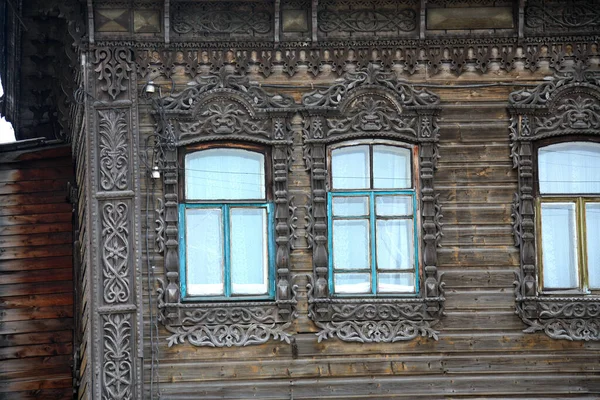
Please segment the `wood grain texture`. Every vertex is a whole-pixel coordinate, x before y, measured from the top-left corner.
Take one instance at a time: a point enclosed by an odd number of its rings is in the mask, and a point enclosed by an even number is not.
[[[475,91],[444,89],[440,130],[440,156],[435,185],[442,208],[443,236],[437,252],[439,269],[446,285],[446,316],[434,327],[439,333],[439,340],[420,338],[406,342],[371,344],[347,343],[334,339],[317,342],[315,327],[306,316],[306,289],[299,285],[299,316],[288,330],[295,333],[295,345],[272,341],[263,345],[238,348],[215,348],[195,347],[186,343],[167,347],[168,332],[159,327],[157,368],[162,396],[171,399],[245,399],[249,398],[276,399],[391,399],[496,398],[501,399],[598,398],[600,394],[600,344],[552,340],[543,334],[524,334],[522,321],[515,315],[514,274],[519,264],[519,252],[513,243],[510,206],[517,187],[517,178],[509,156],[508,119],[505,100],[509,91],[504,88],[482,88]],[[290,170],[289,187],[298,208],[310,206],[304,193],[310,188],[300,151],[301,137],[295,137],[294,159]],[[312,250],[299,245],[290,255],[293,274],[312,273]],[[146,371],[151,368],[149,299],[145,292],[144,358]],[[156,266],[154,273],[159,277],[163,272],[162,257],[157,254],[151,256]],[[144,136],[152,134],[151,123],[141,129]],[[141,109],[140,121],[149,120],[148,110]],[[298,219],[299,233],[304,233],[305,221]],[[146,374],[145,390],[149,393],[150,376]],[[152,221],[154,207],[149,206]]]
[[[67,182],[73,180],[72,164],[69,145],[56,148],[0,153],[0,399],[72,399],[73,319],[73,285],[71,205],[67,203]]]

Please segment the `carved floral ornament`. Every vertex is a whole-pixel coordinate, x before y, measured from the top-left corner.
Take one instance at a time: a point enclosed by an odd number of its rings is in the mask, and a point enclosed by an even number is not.
[[[289,225],[289,198],[287,188],[287,179],[291,158],[291,134],[286,120],[295,109],[292,97],[269,94],[246,77],[233,74],[224,68],[218,74],[198,76],[193,84],[178,94],[161,99],[155,104],[161,132],[159,132],[164,182],[164,200],[159,203],[159,232],[163,237],[158,244],[164,254],[166,280],[159,279],[158,302],[161,320],[171,335],[168,339],[169,345],[186,342],[198,346],[241,346],[264,343],[270,339],[277,339],[290,343],[291,335],[285,331],[295,316],[296,294],[289,268],[290,240],[292,236]],[[270,301],[221,302],[217,303],[201,302],[182,302],[180,291],[178,240],[179,235],[178,206],[179,167],[177,154],[178,148],[192,143],[228,141],[261,143],[271,148],[274,182],[275,248],[275,299]]]
[[[180,93],[160,100],[156,111],[161,120],[161,137],[163,142],[164,196],[157,209],[159,238],[158,245],[165,257],[165,280],[159,280],[159,304],[161,320],[172,334],[168,339],[170,345],[186,342],[204,346],[240,346],[263,343],[270,339],[291,340],[291,335],[284,331],[295,316],[296,290],[288,265],[291,240],[295,234],[293,208],[287,190],[287,174],[291,159],[291,132],[286,118],[299,111],[306,116],[304,124],[304,155],[307,166],[311,171],[312,189],[308,220],[309,241],[313,249],[314,273],[309,278],[309,315],[321,330],[317,335],[319,341],[335,336],[343,340],[365,342],[392,342],[412,339],[420,335],[437,338],[437,333],[432,327],[443,313],[444,291],[436,265],[436,249],[441,233],[441,210],[433,189],[433,173],[437,159],[439,97],[425,90],[417,90],[391,73],[371,64],[366,70],[350,73],[327,89],[305,94],[301,105],[296,105],[291,97],[269,94],[243,76],[236,75],[224,69],[217,74],[197,76],[194,84]],[[248,141],[266,144],[273,147],[273,176],[286,179],[275,179],[277,288],[275,301],[201,303],[182,302],[179,290],[178,234],[177,208],[178,182],[177,147],[192,143],[224,140]],[[420,186],[422,240],[421,297],[405,299],[358,299],[341,301],[330,298],[326,282],[327,264],[322,262],[327,256],[325,209],[325,145],[339,141],[360,138],[382,138],[415,144],[420,147]]]
[[[523,89],[512,93],[509,99],[511,149],[514,167],[518,169],[519,191],[515,195],[512,214],[515,245],[520,248],[520,268],[516,275],[515,290],[517,301],[517,313],[528,326],[523,332],[543,331],[552,338],[574,340],[600,340],[600,297],[596,295],[574,296],[556,296],[539,293],[538,288],[539,273],[536,256],[534,192],[534,167],[532,158],[536,141],[552,137],[575,135],[600,136],[600,71],[587,69],[582,63],[569,63],[552,78],[532,90]]]
[[[304,156],[307,168],[311,173],[311,196],[309,237],[313,251],[313,275],[309,288],[309,316],[321,330],[317,334],[319,341],[334,337],[345,341],[368,342],[392,342],[410,340],[420,336],[437,338],[437,332],[432,328],[443,313],[444,291],[437,268],[436,248],[441,234],[441,212],[433,187],[433,173],[437,159],[439,98],[429,91],[416,89],[398,78],[395,73],[386,72],[371,64],[366,70],[350,73],[327,89],[314,91],[303,96],[302,103],[308,116],[304,128]],[[420,194],[422,239],[420,245],[423,254],[421,266],[422,284],[420,289],[421,297],[409,298],[332,298],[328,285],[328,248],[326,191],[327,171],[326,146],[346,139],[381,138],[419,145],[420,171],[418,190]]]

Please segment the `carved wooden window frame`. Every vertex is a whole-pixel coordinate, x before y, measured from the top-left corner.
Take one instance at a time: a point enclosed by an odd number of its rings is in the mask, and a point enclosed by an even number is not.
[[[159,279],[158,302],[160,320],[171,334],[168,340],[169,346],[186,341],[195,346],[226,347],[265,343],[272,338],[290,343],[291,335],[285,331],[295,316],[296,294],[290,275],[289,257],[291,236],[289,198],[287,186],[291,157],[292,135],[288,121],[297,108],[292,97],[280,95],[271,95],[244,76],[235,75],[225,68],[217,75],[204,75],[196,77],[195,83],[178,94],[160,99],[153,104],[159,124],[159,145],[164,187],[164,245],[165,279]],[[181,301],[180,285],[178,205],[181,166],[178,157],[179,149],[200,143],[205,144],[226,143],[257,144],[265,147],[271,155],[272,199],[274,206],[275,274],[275,295],[273,300],[253,300]]]
[[[511,154],[513,165],[518,171],[518,191],[515,195],[512,207],[514,242],[520,250],[520,266],[515,280],[516,311],[527,326],[524,332],[531,333],[543,330],[550,338],[573,340],[600,340],[600,296],[596,294],[549,293],[540,291],[537,249],[535,203],[538,195],[536,178],[537,174],[536,152],[540,145],[569,141],[580,141],[582,137],[600,141],[600,72],[587,70],[582,63],[572,63],[556,74],[553,79],[543,83],[531,90],[525,89],[511,93],[509,99]]]
[[[437,339],[437,332],[431,328],[443,314],[444,291],[437,268],[437,248],[441,233],[441,211],[433,185],[433,176],[438,156],[438,132],[437,117],[440,111],[439,97],[426,90],[415,90],[413,86],[397,78],[395,73],[381,70],[380,66],[370,65],[365,71],[351,72],[327,89],[314,91],[303,96],[302,103],[307,115],[304,130],[304,158],[311,177],[311,193],[309,237],[313,252],[313,279],[309,287],[309,316],[320,330],[317,334],[319,342],[334,336],[342,340],[366,343],[410,340],[419,336],[427,336]],[[419,175],[417,191],[419,195],[421,228],[420,238],[421,267],[419,273],[424,277],[420,281],[419,295],[412,297],[379,296],[375,297],[356,296],[339,298],[331,294],[328,285],[327,184],[327,147],[333,144],[355,139],[380,139],[417,146],[419,157]],[[361,116],[380,106],[384,109],[374,110],[381,128],[374,130],[360,128]]]

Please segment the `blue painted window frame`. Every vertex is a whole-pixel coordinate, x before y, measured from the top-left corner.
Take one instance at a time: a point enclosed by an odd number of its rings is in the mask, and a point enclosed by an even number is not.
[[[416,297],[420,294],[419,266],[420,261],[419,244],[417,193],[415,179],[415,171],[411,169],[411,184],[412,188],[395,190],[385,189],[357,190],[347,189],[340,190],[330,189],[327,194],[328,246],[328,282],[331,296],[336,297]],[[376,245],[377,241],[376,230],[375,197],[382,195],[412,195],[412,207],[414,260],[415,292],[395,293],[391,292],[377,293],[377,268]],[[336,293],[334,281],[333,246],[333,197],[351,197],[369,196],[369,243],[370,257],[371,293]],[[340,143],[335,149],[367,144],[371,147],[375,145],[383,145],[406,148],[411,151],[411,165],[415,156],[412,146],[403,145],[399,143],[394,143],[375,141],[368,141],[349,144]],[[341,270],[345,272],[367,272],[364,270]],[[372,158],[372,150],[369,154]],[[331,155],[328,162],[331,163]],[[371,168],[371,178],[373,172]]]
[[[243,202],[239,203],[235,202],[229,202],[225,203],[183,203],[179,205],[179,219],[181,222],[181,228],[179,231],[180,274],[181,278],[180,282],[182,295],[183,300],[260,300],[273,299],[275,294],[274,269],[274,254],[275,250],[273,237],[274,233],[273,224],[274,226],[273,204],[268,202],[256,203]],[[230,214],[229,212],[231,208],[262,208],[267,210],[267,217],[268,281],[268,295],[262,295],[252,296],[246,295],[232,295],[231,290],[230,267],[230,245],[229,224]],[[187,279],[187,271],[186,246],[187,240],[186,236],[185,213],[186,209],[193,209],[195,208],[220,208],[222,213],[222,224],[224,255],[224,290],[225,294],[221,296],[188,296],[186,283]]]
[[[178,235],[179,243],[179,266],[181,297],[183,301],[238,301],[273,300],[275,296],[275,236],[274,227],[275,223],[274,204],[270,199],[266,178],[265,181],[265,199],[229,200],[186,200],[183,193],[183,201],[179,203],[178,213],[179,225]],[[235,295],[231,293],[230,248],[230,208],[262,208],[267,210],[267,248],[268,258],[267,262],[268,284],[267,294],[253,295]],[[187,294],[187,266],[186,247],[187,240],[186,233],[186,209],[205,208],[221,209],[221,219],[223,238],[223,249],[224,263],[223,267],[224,285],[224,295],[214,295],[200,296]],[[264,158],[265,178],[268,176],[267,172],[270,167],[268,159],[269,153],[257,149],[250,149],[246,147],[238,147],[244,150],[263,154]],[[181,161],[185,160],[185,155],[210,149],[221,148],[226,149],[237,148],[228,146],[210,145],[204,148],[185,152]],[[183,169],[185,176],[185,165]]]

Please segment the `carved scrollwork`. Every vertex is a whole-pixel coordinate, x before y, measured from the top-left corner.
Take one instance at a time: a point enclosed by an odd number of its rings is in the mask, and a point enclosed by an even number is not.
[[[99,109],[98,113],[100,117],[99,126],[99,131],[100,185],[103,191],[118,190],[123,190],[127,189],[128,181],[128,138],[126,113],[124,111],[108,110],[103,111]]]
[[[291,240],[294,234],[290,226],[294,216],[289,212],[291,207],[288,189],[288,175],[291,163],[292,130],[288,121],[297,110],[293,98],[281,95],[271,95],[244,76],[237,75],[223,67],[217,74],[196,76],[195,83],[178,94],[167,97],[156,103],[157,110],[164,118],[159,120],[160,130],[170,134],[160,136],[165,141],[159,164],[164,168],[164,228],[166,284],[160,279],[159,298],[160,320],[172,334],[169,338],[169,346],[186,341],[196,346],[241,346],[263,343],[272,338],[289,342],[291,336],[284,331],[295,314],[296,296],[289,265]],[[273,183],[274,225],[274,299],[249,303],[236,301],[215,303],[196,301],[182,302],[180,287],[178,199],[179,167],[177,160],[178,147],[193,143],[212,141],[258,142],[270,148]]]
[[[115,314],[102,315],[103,327],[103,343],[104,350],[103,355],[103,388],[102,399],[128,399],[133,398],[132,393],[133,375],[132,364],[133,366],[132,353],[132,323],[130,314]]]
[[[382,31],[411,32],[415,30],[417,26],[417,14],[414,9],[406,8],[405,9],[393,10],[325,10],[318,12],[318,29],[324,33],[328,33],[337,31],[344,32],[378,32]]]
[[[128,208],[126,204],[122,202],[114,203],[106,203],[102,208],[102,253],[103,275],[104,281],[103,288],[104,292],[103,296],[104,300],[107,304],[117,304],[126,303],[130,300],[131,290],[129,283],[129,240],[128,217]]]
[[[527,326],[524,332],[530,333],[540,331],[555,339],[582,340],[600,340],[600,298],[596,295],[584,295],[567,297],[538,292],[538,267],[535,235],[534,176],[534,145],[537,140],[557,136],[580,135],[598,135],[600,126],[600,88],[597,71],[586,69],[583,63],[568,63],[550,80],[533,89],[526,89],[514,92],[509,96],[511,120],[509,128],[511,143],[511,154],[514,166],[518,168],[519,190],[515,195],[512,206],[513,231],[515,242],[520,251],[520,269],[516,272],[515,291],[517,302],[516,312]]]
[[[437,268],[437,248],[441,235],[441,212],[433,186],[433,174],[438,157],[437,146],[439,131],[437,124],[439,97],[425,90],[416,90],[407,82],[399,80],[394,73],[381,70],[379,66],[371,65],[367,69],[349,73],[330,87],[305,94],[302,101],[309,115],[303,128],[305,164],[311,173],[312,192],[308,207],[309,218],[308,235],[313,251],[313,275],[308,290],[309,316],[321,330],[318,334],[319,340],[336,337],[342,340],[365,342],[390,342],[412,339],[420,335],[436,338],[436,332],[431,329],[443,313],[444,291]],[[330,293],[328,278],[327,172],[326,145],[355,138],[382,138],[419,145],[419,196],[421,203],[422,240],[420,244],[424,279],[419,290],[421,297],[409,298],[335,298]]]
[[[272,22],[271,7],[261,7],[260,3],[250,4],[243,4],[227,2],[215,2],[208,4],[204,4],[193,2],[186,2],[182,3],[175,3],[172,8],[171,27],[175,33],[184,35],[188,34],[201,35],[245,34],[255,36],[263,36],[271,32],[273,23]]]
[[[108,94],[114,100],[127,90],[127,83],[131,69],[132,59],[132,54],[131,49],[119,47],[109,47],[107,48],[99,48],[95,50],[95,70],[98,74],[98,79],[100,82],[100,89]]]
[[[254,108],[261,109],[271,109],[294,108],[295,102],[291,96],[279,94],[274,95],[267,92],[263,89],[255,82],[251,82],[247,76],[238,75],[226,68],[221,68],[217,74],[203,75],[196,76],[194,84],[177,95],[169,96],[162,100],[162,106],[165,110],[172,111],[182,111],[191,110],[197,105],[197,101],[205,94],[211,91],[222,89],[228,89],[247,100],[250,105]]]
[[[316,325],[322,330],[317,333],[318,342],[331,338],[336,337],[344,341],[366,343],[392,343],[400,341],[406,341],[414,339],[420,336],[432,338],[437,341],[438,332],[432,329],[429,322],[425,321],[414,321],[403,319],[396,321],[358,321],[328,322],[326,323],[316,322]]]
[[[544,0],[528,1],[525,11],[525,26],[527,30],[540,33],[547,32],[584,32],[597,30],[600,25],[600,13],[596,2],[587,0],[577,0],[565,2],[560,2]]]
[[[373,85],[376,87],[388,89],[396,94],[397,98],[402,106],[410,107],[435,106],[439,104],[440,100],[438,96],[425,89],[418,90],[406,81],[399,79],[394,72],[382,70],[377,64],[370,63],[365,70],[347,73],[344,78],[327,89],[317,91],[303,95],[302,104],[307,107],[314,108],[312,107],[335,108],[340,107],[343,99],[347,99],[346,94],[355,89],[367,85]]]
[[[184,141],[186,137],[200,135],[235,135],[243,134],[263,136],[267,138],[271,137],[270,124],[266,121],[253,121],[246,110],[238,103],[224,98],[220,98],[205,105],[199,113],[199,118],[192,122],[175,121],[176,125],[180,134],[179,138]]]
[[[158,197],[155,211],[156,213],[156,219],[155,221],[156,225],[155,229],[156,235],[156,239],[155,239],[157,250],[160,254],[164,254],[165,248],[165,225],[166,227],[165,218],[165,210],[164,203],[163,199],[159,198]]]

